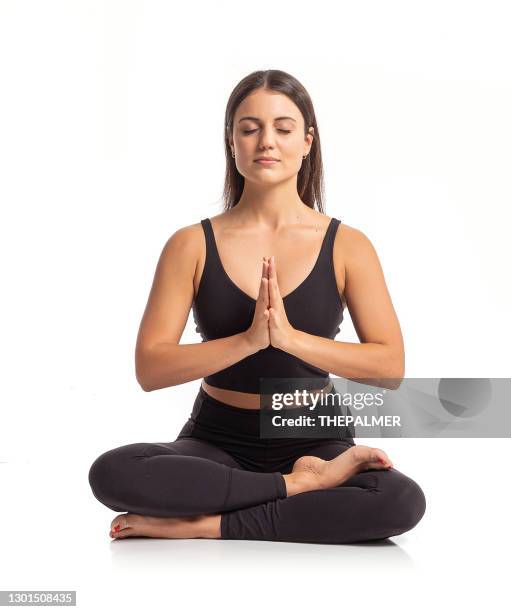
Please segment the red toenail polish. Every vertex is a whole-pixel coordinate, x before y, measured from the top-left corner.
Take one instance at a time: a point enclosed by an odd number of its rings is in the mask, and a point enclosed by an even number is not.
[[[116,532],[120,530],[120,526],[118,525],[114,527],[113,531]]]

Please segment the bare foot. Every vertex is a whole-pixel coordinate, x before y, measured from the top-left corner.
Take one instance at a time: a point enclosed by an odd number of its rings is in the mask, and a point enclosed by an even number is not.
[[[314,456],[302,456],[294,464],[291,474],[284,475],[287,488],[288,496],[307,491],[330,488],[340,485],[352,476],[367,469],[388,469],[394,466],[383,450],[362,445],[355,445],[342,453],[330,461],[326,461]]]
[[[220,538],[220,515],[206,515],[186,517],[157,517],[126,513],[114,518],[111,524],[110,537],[117,539],[133,536],[140,536],[156,538]]]

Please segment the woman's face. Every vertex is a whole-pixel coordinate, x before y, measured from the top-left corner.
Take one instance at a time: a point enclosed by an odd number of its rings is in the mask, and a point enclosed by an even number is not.
[[[305,136],[303,115],[292,100],[285,95],[276,92],[258,89],[243,100],[236,110],[233,121],[232,134],[229,140],[231,151],[235,153],[235,162],[238,170],[245,179],[257,183],[277,183],[296,175],[299,171],[303,161],[303,156],[309,153],[313,138],[313,128],[309,127],[309,133]],[[255,160],[260,157],[272,157],[279,161],[269,164],[260,163]]]

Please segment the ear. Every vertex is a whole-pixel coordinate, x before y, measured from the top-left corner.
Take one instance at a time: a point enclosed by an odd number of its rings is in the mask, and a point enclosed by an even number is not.
[[[307,155],[310,151],[310,147],[311,148],[314,137],[314,128],[311,126],[308,131],[307,135],[306,136],[306,141],[309,146],[309,148],[306,153]]]

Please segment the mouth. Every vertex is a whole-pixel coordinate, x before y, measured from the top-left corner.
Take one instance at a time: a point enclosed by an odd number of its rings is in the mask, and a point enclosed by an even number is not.
[[[273,159],[267,159],[262,158],[254,160],[255,162],[264,166],[271,166],[279,162],[279,160]]]

